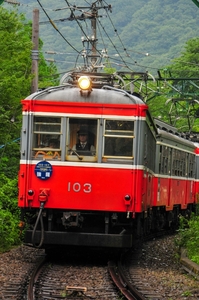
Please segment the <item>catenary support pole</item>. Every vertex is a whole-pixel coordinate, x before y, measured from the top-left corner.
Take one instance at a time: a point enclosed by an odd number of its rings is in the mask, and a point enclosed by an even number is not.
[[[32,40],[33,44],[32,55],[32,73],[34,77],[32,81],[31,92],[33,93],[37,91],[38,87],[38,69],[39,51],[39,11],[38,9],[34,9],[33,11],[33,15],[32,34]]]

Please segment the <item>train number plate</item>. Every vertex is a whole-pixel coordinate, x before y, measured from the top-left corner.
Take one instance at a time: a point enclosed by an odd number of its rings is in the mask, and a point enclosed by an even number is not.
[[[74,183],[68,182],[68,192],[74,192],[79,193],[77,192],[91,193],[92,189],[92,185],[89,183],[83,183],[81,184],[77,182]]]

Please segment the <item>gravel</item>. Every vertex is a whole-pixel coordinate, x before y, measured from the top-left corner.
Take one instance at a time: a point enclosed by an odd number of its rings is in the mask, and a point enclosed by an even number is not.
[[[144,279],[150,283],[150,284],[162,297],[161,299],[177,300],[188,299],[199,299],[199,283],[197,279],[185,272],[182,266],[179,261],[180,256],[175,245],[176,236],[171,236],[165,238],[151,241],[143,245],[142,250],[142,254],[139,261],[139,265],[143,268]]]
[[[16,288],[21,289],[21,282],[24,282],[30,269],[34,266],[35,262],[44,254],[44,250],[36,249],[24,246],[20,246],[7,252],[0,254],[0,300],[4,300],[10,299],[6,291],[12,291],[10,292],[12,295],[13,283]]]
[[[153,288],[162,296],[162,299],[174,300],[191,299],[199,299],[199,284],[198,280],[184,271],[179,261],[179,257],[174,242],[175,236],[168,237],[158,240],[154,240],[143,245],[142,250],[142,254],[139,260],[139,264],[143,269],[143,278],[148,281]],[[16,277],[18,277],[20,272],[21,279],[26,275],[27,270],[31,267],[38,256],[43,255],[44,251],[24,246],[21,246],[5,253],[0,254],[0,299],[3,299],[3,291],[5,287],[9,282],[13,282]]]

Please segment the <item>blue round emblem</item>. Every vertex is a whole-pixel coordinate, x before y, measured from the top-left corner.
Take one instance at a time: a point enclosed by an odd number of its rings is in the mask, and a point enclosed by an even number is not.
[[[52,166],[49,162],[45,161],[40,161],[35,167],[35,175],[40,179],[45,180],[50,178],[52,174]]]

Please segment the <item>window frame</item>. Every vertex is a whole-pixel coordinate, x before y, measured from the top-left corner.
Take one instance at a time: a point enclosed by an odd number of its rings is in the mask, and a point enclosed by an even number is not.
[[[102,161],[105,162],[113,160],[130,160],[134,159],[133,152],[134,143],[135,135],[135,120],[129,120],[122,118],[123,119],[108,118],[104,118],[103,121],[103,130],[102,157]],[[132,140],[132,155],[116,155],[118,154],[111,155],[105,154],[106,141],[106,137],[107,138],[127,139]],[[133,130],[128,130],[110,129],[106,129],[106,122],[111,122],[109,121],[118,122],[128,122],[133,124]],[[124,134],[128,132],[133,134],[132,135],[128,134]]]

